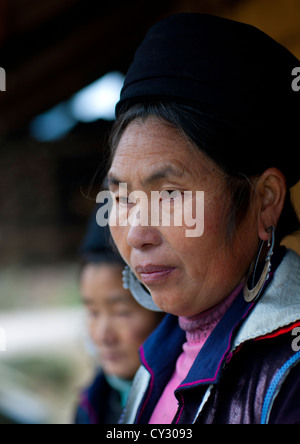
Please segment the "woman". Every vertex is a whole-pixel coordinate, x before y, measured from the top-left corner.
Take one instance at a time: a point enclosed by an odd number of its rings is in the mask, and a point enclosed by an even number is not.
[[[80,292],[88,314],[88,326],[92,344],[101,367],[98,371],[95,379],[89,388],[82,393],[80,404],[77,410],[76,419],[76,424],[117,424],[126,402],[133,378],[139,366],[138,348],[161,320],[162,314],[151,312],[137,303],[129,291],[123,288],[122,281],[122,271],[124,267],[124,263],[112,244],[108,230],[99,227],[96,223],[95,214],[93,214],[83,243],[80,252],[82,263],[80,275]]]
[[[291,53],[254,27],[220,18],[201,14],[179,14],[161,21],[151,29],[138,49],[127,74],[116,111],[117,118],[111,138],[112,160],[108,178],[120,223],[112,224],[111,231],[116,244],[128,266],[125,277],[126,284],[137,299],[169,313],[140,350],[142,365],[137,373],[122,421],[126,423],[300,423],[300,353],[291,345],[300,322],[300,257],[280,246],[282,238],[300,227],[287,190],[300,179],[298,163],[291,158],[296,145],[296,124],[299,119],[299,96],[291,89],[292,71],[300,63]],[[178,214],[186,208],[193,209],[188,217],[196,219],[198,191],[204,193],[204,230],[201,236],[187,236],[188,218],[178,224]],[[161,207],[167,202],[170,207],[170,224],[158,223],[141,223],[141,214],[154,208],[151,199],[154,191],[159,192]]]

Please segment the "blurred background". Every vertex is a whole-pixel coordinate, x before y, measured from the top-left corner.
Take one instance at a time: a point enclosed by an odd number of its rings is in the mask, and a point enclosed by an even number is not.
[[[111,126],[124,75],[131,61],[135,50],[149,27],[159,19],[176,12],[206,12],[246,22],[259,27],[284,45],[300,59],[300,0],[129,0],[125,1],[69,0],[0,0],[0,65],[6,71],[6,91],[0,91],[0,423],[71,423],[79,392],[92,376],[94,364],[86,346],[85,322],[78,291],[78,275],[77,252],[105,172],[107,135]],[[285,240],[288,246],[300,252],[300,237],[294,236]],[[293,190],[296,207],[300,215],[300,183]],[[299,161],[299,147],[295,146],[295,162]]]

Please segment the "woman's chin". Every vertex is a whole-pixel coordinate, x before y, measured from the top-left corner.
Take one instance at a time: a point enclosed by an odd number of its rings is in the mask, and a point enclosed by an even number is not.
[[[164,312],[177,316],[192,316],[199,313],[194,313],[190,303],[183,303],[182,292],[179,296],[175,294],[170,291],[165,293],[163,292],[151,292],[152,297],[154,302],[158,308]]]

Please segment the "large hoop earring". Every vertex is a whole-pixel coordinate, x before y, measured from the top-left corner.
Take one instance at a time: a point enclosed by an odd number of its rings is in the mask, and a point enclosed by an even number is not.
[[[261,294],[265,284],[269,277],[271,268],[271,256],[272,258],[275,242],[275,226],[269,226],[266,230],[269,234],[268,245],[269,249],[267,253],[265,261],[265,265],[261,275],[256,285],[255,284],[255,278],[260,256],[264,245],[265,241],[261,241],[260,246],[256,260],[252,262],[244,287],[243,294],[246,302],[253,302],[258,299]],[[251,284],[251,289],[248,288],[248,283],[252,275]]]
[[[162,311],[157,307],[152,298],[150,293],[146,289],[136,277],[130,267],[126,265],[123,271],[123,287],[129,290],[138,303],[147,309],[153,311],[158,312]]]

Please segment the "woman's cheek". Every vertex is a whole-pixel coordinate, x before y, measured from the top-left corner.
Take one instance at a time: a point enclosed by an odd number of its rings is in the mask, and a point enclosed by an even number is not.
[[[112,226],[110,226],[110,231],[113,238],[114,242],[118,249],[120,254],[126,263],[129,263],[130,253],[129,244],[128,246],[127,239],[128,231],[128,227]]]
[[[130,326],[129,325],[127,330],[128,334],[128,342],[136,347],[140,347],[146,339],[150,333],[151,329],[145,328],[145,323],[141,322],[142,318],[140,319],[136,319],[131,321],[131,325]]]

